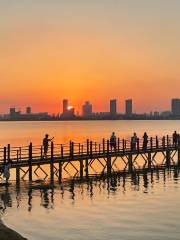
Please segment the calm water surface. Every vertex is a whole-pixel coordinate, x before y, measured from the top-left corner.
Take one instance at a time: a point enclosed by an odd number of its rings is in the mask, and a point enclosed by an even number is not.
[[[170,171],[158,171],[142,175],[130,176],[120,176],[109,179],[93,180],[83,183],[75,183],[73,182],[65,183],[61,186],[57,185],[54,189],[50,188],[47,183],[46,187],[40,187],[38,183],[33,187],[28,185],[28,183],[21,183],[20,189],[16,189],[13,183],[8,188],[0,187],[0,209],[3,220],[9,226],[22,234],[29,239],[41,240],[58,239],[89,239],[104,239],[130,240],[149,239],[160,240],[171,239],[178,240],[180,236],[180,210],[179,206],[180,194],[179,182],[180,176],[178,170]],[[170,134],[175,130],[180,131],[180,121],[96,121],[92,122],[22,122],[0,123],[0,144],[3,146],[9,143],[16,145],[26,145],[31,141],[35,144],[40,144],[45,133],[55,136],[56,143],[67,142],[71,139],[75,141],[83,141],[87,138],[98,140],[108,136],[114,131],[121,137],[129,137],[135,131],[141,136],[145,130],[151,135],[159,135]]]
[[[104,179],[87,183],[81,183],[73,184],[72,182],[63,186],[58,186],[54,189],[48,188],[29,188],[22,186],[17,192],[13,186],[8,189],[0,189],[1,201],[1,211],[3,211],[3,219],[7,225],[23,234],[30,239],[41,240],[48,239],[65,239],[69,240],[82,239],[88,240],[97,239],[137,240],[142,239],[153,240],[178,240],[180,235],[180,211],[179,204],[180,194],[179,181],[180,179],[178,170],[169,172],[156,172],[149,174],[131,177],[129,176],[124,177],[120,176],[108,180]]]
[[[70,140],[73,140],[75,142],[82,142],[88,138],[96,141],[100,141],[104,138],[109,137],[114,130],[117,136],[121,138],[129,138],[135,130],[140,138],[146,130],[151,136],[168,134],[172,134],[173,131],[176,130],[180,133],[180,121],[76,121],[72,122],[0,122],[0,145],[3,146],[9,143],[16,146],[27,145],[31,142],[35,145],[36,144],[41,144],[44,136],[47,133],[55,137],[55,143],[66,143]]]

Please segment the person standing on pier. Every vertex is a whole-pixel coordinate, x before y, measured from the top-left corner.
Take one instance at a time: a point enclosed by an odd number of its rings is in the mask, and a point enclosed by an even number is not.
[[[132,151],[136,150],[137,141],[138,137],[137,139],[137,135],[135,132],[131,138],[131,149]]]
[[[146,132],[145,132],[143,136],[143,149],[146,150],[147,148],[148,140],[148,136]]]
[[[50,135],[46,134],[44,139],[43,140],[44,156],[46,159],[47,157],[48,149],[49,145],[49,141],[50,143],[54,138],[54,137],[50,139],[48,138],[49,136]]]
[[[116,148],[116,137],[115,132],[113,132],[110,138],[110,142],[111,152],[112,150],[113,148],[115,152]]]
[[[178,139],[178,135],[176,131],[174,131],[172,138],[173,136],[173,145],[176,146],[177,146]]]

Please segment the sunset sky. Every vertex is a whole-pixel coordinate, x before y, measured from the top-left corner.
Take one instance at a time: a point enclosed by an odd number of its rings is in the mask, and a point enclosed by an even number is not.
[[[9,107],[15,106],[24,110],[25,106],[30,105],[34,111],[47,111],[54,113],[60,112],[60,104],[63,98],[68,98],[73,106],[81,112],[81,106],[85,100],[91,101],[94,107],[94,111],[108,111],[110,98],[117,98],[120,112],[124,112],[124,100],[131,97],[134,102],[134,110],[138,112],[162,110],[170,109],[170,98],[180,96],[180,0],[174,0],[11,0],[0,0],[0,112],[7,112]]]

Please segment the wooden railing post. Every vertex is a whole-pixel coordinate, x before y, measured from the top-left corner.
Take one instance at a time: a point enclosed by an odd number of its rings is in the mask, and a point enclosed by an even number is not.
[[[108,176],[111,175],[112,166],[111,159],[110,155],[109,154],[109,149],[110,151],[109,147],[110,149],[110,143],[108,139],[107,141],[107,174]]]
[[[120,138],[118,138],[118,153],[120,150]]]
[[[152,152],[153,146],[153,138],[151,136],[150,141],[150,148]]]
[[[72,154],[72,143],[70,139],[69,146],[69,154],[71,160]]]
[[[87,147],[86,151],[87,153],[86,152],[85,166],[85,173],[87,178],[88,178],[89,168],[89,139],[87,139],[86,144],[86,149]]]
[[[162,146],[164,150],[165,148],[165,136],[163,136],[162,141]]]
[[[167,134],[167,147],[169,147],[169,136]]]
[[[63,145],[61,143],[61,158],[63,159],[64,158],[64,154]]]
[[[89,154],[89,140],[88,138],[86,143],[87,147],[87,157]]]
[[[63,163],[62,162],[64,153],[63,152],[63,146],[61,143],[60,148],[60,153],[59,166],[59,173],[58,175],[59,183],[63,182],[62,181],[62,169]]]
[[[9,163],[10,159],[10,144],[8,144],[8,149],[7,147],[8,151],[7,154],[7,159]]]
[[[105,152],[105,139],[103,137],[103,155]]]
[[[90,141],[90,157],[92,160],[93,152],[93,143],[94,142]]]
[[[180,147],[178,147],[178,166],[180,166]]]
[[[32,181],[32,143],[30,143],[29,148],[29,181]]]
[[[8,148],[4,147],[4,154],[3,152],[4,158],[4,166],[6,164],[7,156],[7,149]]]
[[[81,144],[79,142],[78,146],[79,156],[81,153]]]
[[[74,159],[74,142],[71,142],[71,159]]]
[[[123,150],[122,148],[124,154],[125,152],[125,140],[123,138]]]
[[[140,147],[139,138],[137,138],[137,150],[139,153]]]
[[[43,148],[42,145],[40,151],[41,149],[41,159],[43,159]]]
[[[107,155],[109,155],[109,152],[110,148],[109,150],[110,144],[108,139],[107,141]]]
[[[50,176],[51,184],[53,184],[54,180],[54,144],[55,143],[51,142],[51,151],[50,166]]]
[[[157,137],[156,135],[156,147],[158,150],[159,146],[158,135]]]
[[[20,182],[20,173],[19,160],[19,150],[17,150],[17,155],[16,168],[16,184],[18,185]]]

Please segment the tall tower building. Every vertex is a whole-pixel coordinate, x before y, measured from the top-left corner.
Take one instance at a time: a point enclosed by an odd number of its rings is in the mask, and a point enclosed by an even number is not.
[[[117,100],[116,99],[112,99],[111,101],[110,99],[110,114],[111,116],[115,116],[117,113]]]
[[[26,110],[26,114],[31,114],[31,107],[27,107]]]
[[[125,106],[126,110],[125,108],[125,113],[127,116],[131,116],[133,112],[133,106],[132,99],[127,99],[125,102],[126,108]]]
[[[176,116],[180,116],[180,99],[175,98],[177,99],[172,99],[171,104],[171,110],[173,115]]]
[[[68,101],[69,100],[65,99],[63,101],[63,114],[66,114],[68,111]]]
[[[86,101],[84,105],[82,107],[82,114],[84,117],[88,117],[92,115],[92,103],[91,105],[89,101]]]

